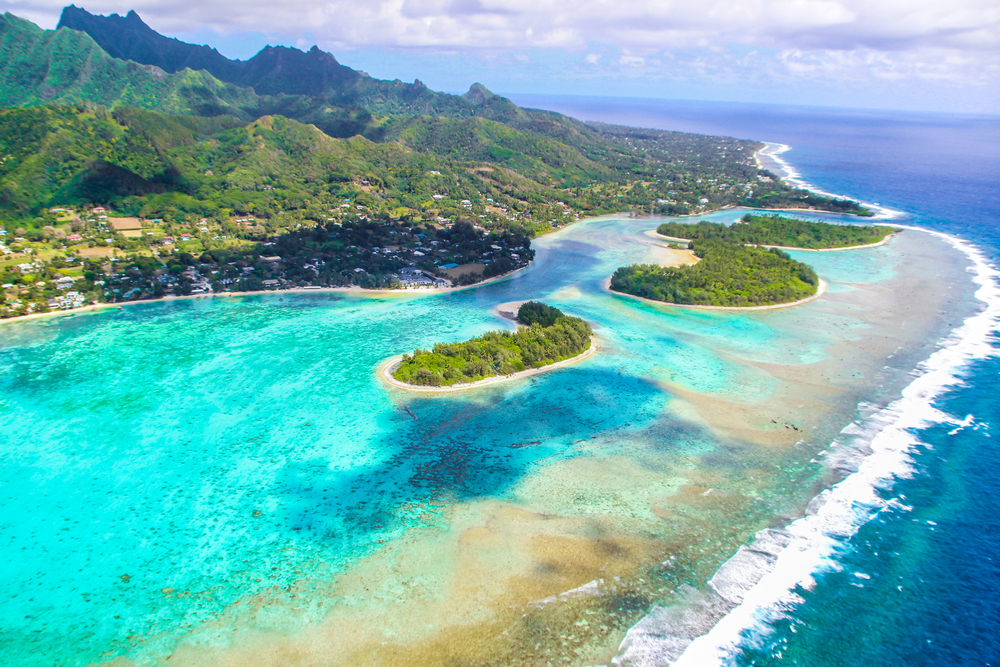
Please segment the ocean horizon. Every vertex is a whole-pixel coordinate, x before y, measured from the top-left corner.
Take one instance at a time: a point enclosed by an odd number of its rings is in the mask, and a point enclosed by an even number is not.
[[[998,653],[997,503],[1000,469],[990,434],[1000,414],[996,336],[1000,307],[996,265],[1000,250],[1000,118],[731,104],[514,95],[513,102],[591,120],[756,139],[770,144],[762,159],[792,182],[877,206],[877,221],[904,231],[883,247],[833,253],[792,252],[831,284],[824,298],[795,308],[745,313],[672,309],[610,295],[601,285],[616,266],[659,257],[647,234],[660,220],[615,215],[584,221],[535,240],[536,262],[506,280],[461,292],[422,296],[270,295],[149,303],[73,316],[5,324],[0,350],[0,415],[5,421],[4,549],[12,561],[0,576],[10,597],[0,610],[0,654],[11,664],[192,664],[388,664],[841,665],[988,664]],[[388,356],[509,326],[489,313],[500,302],[540,299],[591,321],[602,343],[598,354],[569,368],[455,395],[418,397],[379,383],[374,368]],[[732,223],[745,211],[728,209],[702,218]],[[809,219],[854,222],[849,216],[803,212]]]

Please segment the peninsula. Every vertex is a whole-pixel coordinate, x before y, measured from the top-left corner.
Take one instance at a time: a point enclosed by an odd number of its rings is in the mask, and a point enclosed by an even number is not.
[[[592,329],[583,319],[566,315],[558,309],[539,302],[529,301],[520,306],[517,315],[518,328],[517,332],[493,331],[464,342],[435,345],[432,350],[418,350],[384,362],[379,373],[385,380],[398,387],[417,390],[462,389],[536,373],[565,365],[589,356],[595,349]]]

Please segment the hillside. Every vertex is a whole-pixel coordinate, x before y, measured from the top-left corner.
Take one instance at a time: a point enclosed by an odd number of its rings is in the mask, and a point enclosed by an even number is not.
[[[419,82],[379,81],[343,66],[331,55],[314,48],[309,51],[269,46],[248,61],[229,60],[209,47],[188,44],[158,34],[136,14],[97,16],[73,6],[65,8],[58,31],[45,31],[8,15],[2,40],[12,63],[1,73],[0,88],[7,106],[28,106],[49,102],[98,104],[112,108],[128,106],[182,115],[212,116],[227,115],[244,121],[281,115],[314,126],[335,139],[361,135],[377,143],[396,143],[439,160],[487,163],[502,181],[521,180],[518,190],[547,189],[574,189],[573,193],[552,195],[554,201],[576,197],[577,207],[588,211],[634,209],[670,214],[686,214],[731,205],[813,207],[862,212],[855,203],[831,200],[789,188],[758,168],[750,157],[759,144],[731,139],[581,122],[556,113],[521,108],[475,83],[463,97],[432,92]],[[24,77],[34,67],[40,75]]]
[[[0,18],[0,107],[11,107],[44,104],[74,104],[84,102],[110,107],[121,105],[154,108],[167,113],[209,115],[230,114],[249,117],[244,110],[258,104],[253,91],[223,83],[205,72],[189,70],[168,74],[156,68],[114,59],[106,53],[86,34],[73,31],[46,31],[21,18],[5,12]]]
[[[134,10],[124,17],[114,14],[107,16],[95,15],[71,5],[63,10],[58,27],[86,33],[112,57],[156,67],[168,73],[182,72],[185,68],[206,71],[218,80],[253,90],[259,96],[301,96],[321,99],[340,107],[363,107],[373,112],[469,116],[487,101],[488,95],[477,104],[461,97],[433,92],[417,80],[413,84],[375,79],[340,64],[333,55],[314,47],[307,52],[285,46],[267,46],[247,61],[227,59],[211,47],[189,44],[161,35],[148,26]],[[298,99],[294,105],[302,107],[304,102]]]

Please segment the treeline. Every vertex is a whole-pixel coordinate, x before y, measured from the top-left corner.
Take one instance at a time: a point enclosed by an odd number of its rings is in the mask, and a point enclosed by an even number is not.
[[[821,196],[804,189],[781,188],[767,191],[754,197],[748,202],[749,206],[756,208],[774,209],[787,208],[809,208],[855,215],[865,217],[871,217],[875,213],[852,200]]]
[[[559,309],[540,302],[529,301],[521,305],[518,312],[517,318],[520,323],[526,326],[537,324],[543,327],[549,327],[554,325],[560,317],[564,317],[564,313]]]
[[[436,344],[432,350],[416,350],[412,355],[404,354],[401,362],[392,375],[395,379],[409,384],[427,386],[446,386],[477,381],[488,377],[508,375],[531,368],[539,368],[579,355],[588,349],[591,343],[592,329],[583,319],[564,315],[556,309],[551,309],[559,314],[550,325],[544,326],[538,321],[516,332],[493,331],[464,342],[448,344]],[[545,304],[534,304],[518,316],[519,321],[531,321],[539,314],[547,321],[551,312],[536,308]]]
[[[694,251],[701,261],[694,265],[678,267],[662,267],[654,265],[635,265],[619,268],[613,275],[610,286],[612,290],[658,301],[678,304],[732,307],[770,305],[793,302],[816,293],[820,281],[812,268],[791,258],[785,253],[775,248],[767,249],[716,239],[693,241]]]
[[[742,218],[742,222],[728,226],[722,224],[703,221],[693,225],[675,222],[662,223],[656,230],[660,235],[695,240],[718,239],[742,244],[773,245],[809,249],[839,248],[877,243],[898,230],[884,226],[838,225],[786,217],[778,215],[759,215],[747,214]]]

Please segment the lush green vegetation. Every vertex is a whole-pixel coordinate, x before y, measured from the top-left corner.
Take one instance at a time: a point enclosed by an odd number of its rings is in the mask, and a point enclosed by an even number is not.
[[[380,81],[346,68],[325,52],[268,48],[246,63],[229,61],[209,49],[165,39],[135,17],[99,17],[68,7],[63,22],[75,28],[46,31],[7,13],[0,20],[0,107],[63,105],[90,114],[97,104],[114,112],[114,124],[100,128],[84,117],[40,123],[48,132],[34,143],[69,145],[70,161],[54,173],[39,173],[41,164],[27,164],[0,187],[43,181],[41,189],[16,196],[13,208],[0,201],[0,214],[36,218],[45,207],[102,204],[137,216],[145,206],[155,218],[170,214],[204,217],[261,213],[273,198],[273,209],[314,215],[330,205],[323,197],[369,198],[382,205],[387,217],[453,218],[456,214],[537,235],[586,215],[627,210],[685,214],[738,204],[754,205],[772,195],[794,199],[811,194],[793,190],[756,166],[752,158],[759,142],[584,123],[555,113],[520,108],[475,83],[463,97],[433,92],[418,82]],[[158,127],[174,124],[160,113],[141,115],[138,108],[172,114],[191,130],[186,138]],[[841,203],[802,203],[840,210]],[[351,140],[336,148],[324,140],[329,138]],[[15,140],[9,153],[31,150]],[[298,161],[318,151],[326,158]],[[286,119],[315,126],[307,129]],[[204,70],[183,69],[193,63]]]
[[[656,230],[661,235],[692,240],[716,239],[746,244],[780,246],[810,249],[840,248],[877,243],[897,230],[886,226],[838,225],[792,218],[776,215],[760,215],[746,214],[741,222],[730,226],[704,221],[694,224],[672,222],[661,224]]]
[[[554,325],[559,318],[564,316],[564,313],[557,308],[545,304],[540,302],[529,301],[520,306],[517,317],[518,322],[526,326],[530,326],[537,324],[543,327],[549,327]]]
[[[67,7],[62,28],[49,32],[8,13],[0,17],[0,108],[0,159],[0,315],[9,316],[67,307],[63,301],[122,301],[201,292],[348,285],[379,287],[466,284],[525,266],[532,258],[529,239],[587,216],[621,211],[690,214],[736,205],[787,205],[849,210],[857,205],[790,188],[754,163],[758,142],[581,122],[556,113],[520,108],[476,83],[462,96],[433,92],[420,82],[380,81],[341,65],[328,53],[269,47],[246,63],[227,60],[216,52],[159,36],[135,15],[100,17]]]
[[[539,368],[579,355],[588,349],[591,343],[592,329],[583,319],[564,315],[557,309],[535,302],[530,302],[522,307],[518,314],[519,321],[533,323],[515,332],[494,331],[464,342],[448,344],[436,344],[432,350],[416,350],[412,355],[404,354],[402,360],[393,373],[393,378],[409,384],[427,386],[444,386],[478,381],[487,377],[507,375],[531,368]]]
[[[677,304],[734,307],[770,305],[792,302],[815,294],[819,284],[818,277],[811,267],[791,259],[787,254],[775,248],[768,249],[715,239],[693,241],[693,248],[700,261],[694,265],[678,267],[662,267],[654,265],[634,265],[617,269],[612,278],[610,286],[612,290],[654,300]]]
[[[138,63],[111,58],[87,34],[71,30],[48,31],[9,13],[0,15],[0,107],[85,103],[107,106],[128,105],[171,113],[222,114],[245,115],[243,109],[257,105],[258,97],[252,90],[221,82],[206,71],[185,70],[170,75]]]
[[[134,245],[134,253],[111,258],[111,252],[94,255],[90,251],[118,251],[108,246],[89,248],[79,238],[90,230],[100,243],[111,231],[92,215],[67,212],[61,222],[45,227],[39,241],[0,235],[0,308],[0,318],[59,310],[94,302],[121,302],[175,295],[304,287],[356,287],[370,288],[446,287],[449,283],[468,284],[524,267],[534,256],[528,237],[507,232],[486,233],[462,221],[446,229],[406,224],[348,220],[292,230],[266,243],[243,243],[166,237],[151,243],[144,237],[123,240]],[[476,267],[476,272],[444,272],[441,265]],[[67,250],[55,251],[50,247],[69,243]]]

